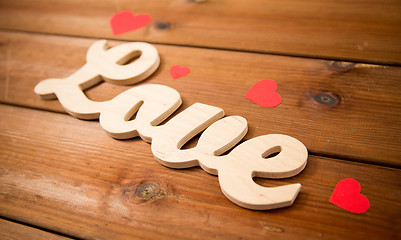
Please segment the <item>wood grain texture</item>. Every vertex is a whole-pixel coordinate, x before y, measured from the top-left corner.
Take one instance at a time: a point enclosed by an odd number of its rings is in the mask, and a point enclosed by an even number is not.
[[[311,153],[400,167],[401,141],[399,134],[401,130],[401,109],[400,82],[401,68],[348,62],[340,62],[268,55],[159,45],[155,45],[161,57],[161,66],[144,84],[150,83],[161,84],[176,89],[181,95],[183,102],[181,110],[197,102],[219,107],[224,109],[227,116],[238,115],[248,119],[249,131],[245,139],[272,133],[286,134],[295,137],[305,144]],[[33,90],[35,85],[42,80],[49,78],[63,78],[69,76],[85,64],[86,49],[96,40],[88,39],[32,34],[12,33],[2,31],[0,37],[0,102],[60,112],[64,111],[58,101],[45,101],[36,96]],[[278,82],[278,92],[283,98],[282,104],[274,108],[262,108],[242,97],[257,81],[269,78]],[[113,85],[104,83],[86,91],[88,97],[96,101],[108,100],[131,87]],[[191,67],[191,74],[173,81],[169,73],[169,68],[176,64]],[[112,45],[122,44],[113,41]]]
[[[344,1],[332,0],[312,0],[300,1],[296,0],[276,1],[259,0],[250,2],[246,0],[205,1],[201,3],[185,0],[172,1],[168,0],[151,1],[141,0],[132,1],[126,0],[92,0],[83,2],[74,0],[60,1],[56,3],[50,0],[31,1],[27,0],[2,0],[0,4],[0,28],[36,32],[112,39],[137,40],[152,42],[241,50],[336,59],[397,64],[401,62],[401,2],[397,0],[371,0],[367,1],[351,0]],[[147,13],[152,16],[151,24],[136,31],[114,36],[109,25],[110,18],[116,13],[124,10],[131,11],[136,14]]]
[[[26,239],[28,238],[34,240],[44,240],[42,239],[51,240],[67,240],[72,238],[69,238],[58,235],[37,229],[16,223],[12,222],[2,219],[0,219],[0,239],[5,240],[17,240]]]
[[[392,239],[400,237],[399,227],[401,223],[399,198],[401,174],[400,170],[321,157],[311,156],[305,170],[295,177],[283,180],[256,179],[256,183],[266,186],[277,186],[290,183],[300,183],[304,186],[293,206],[273,211],[250,211],[239,207],[227,200],[219,189],[217,178],[197,168],[177,170],[164,167],[155,161],[150,150],[150,145],[137,139],[120,141],[112,139],[93,121],[81,121],[66,115],[22,108],[13,106],[1,105],[0,128],[0,187],[1,191],[0,212],[2,216],[70,235],[87,239],[208,239],[212,238],[231,239],[265,239],[271,237],[283,239],[309,239],[313,238],[330,239]],[[362,193],[371,201],[371,207],[364,215],[352,214],[330,203],[329,199],[337,181],[352,176],[362,184]]]

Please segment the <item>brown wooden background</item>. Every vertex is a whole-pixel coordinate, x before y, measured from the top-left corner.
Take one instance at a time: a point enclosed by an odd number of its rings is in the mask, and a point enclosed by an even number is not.
[[[299,239],[400,239],[401,213],[401,67],[401,2],[396,0],[302,0],[266,1],[230,0],[208,0],[201,2],[185,0],[121,0],[55,1],[1,0],[0,5],[0,215],[0,239]],[[303,187],[293,206],[270,211],[252,211],[241,208],[226,199],[220,190],[217,178],[198,168],[179,170],[165,168],[154,160],[148,144],[139,139],[119,141],[108,137],[97,121],[82,121],[67,115],[58,101],[44,101],[34,94],[33,87],[46,78],[61,78],[69,76],[84,64],[87,49],[95,39],[111,39],[114,46],[129,41],[144,41],[154,44],[161,57],[161,65],[157,72],[141,84],[158,83],[174,88],[181,94],[183,101],[180,111],[196,102],[222,107],[228,115],[239,115],[248,119],[249,131],[245,139],[272,133],[288,134],[302,141],[310,152],[306,169],[296,177],[280,180],[254,179],[262,186],[273,186],[291,183],[301,183]],[[328,202],[336,183],[345,178],[355,178],[362,186],[362,193],[370,200],[371,208],[364,214],[353,214]],[[252,85],[261,79],[275,79],[284,102],[274,108],[262,108],[242,97]],[[150,14],[153,22],[145,28],[117,36],[113,35],[109,26],[110,16],[121,10]],[[129,88],[103,83],[85,92],[89,98],[101,101],[109,99]],[[191,67],[191,74],[173,81],[168,69],[175,64]],[[196,141],[191,141],[187,147],[193,146]]]

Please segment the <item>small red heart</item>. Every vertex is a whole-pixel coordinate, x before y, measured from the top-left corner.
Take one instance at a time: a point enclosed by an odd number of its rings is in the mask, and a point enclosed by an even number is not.
[[[258,82],[251,87],[245,95],[244,97],[260,106],[265,107],[274,107],[280,104],[282,100],[281,96],[276,92],[277,88],[277,84],[274,80],[266,79]]]
[[[128,11],[123,11],[116,13],[110,20],[110,24],[114,35],[117,35],[131,31],[136,30],[143,27],[147,25],[151,22],[151,16],[148,14],[142,14],[134,15],[132,12]]]
[[[190,73],[190,68],[188,67],[182,67],[179,65],[175,65],[170,68],[170,74],[173,79],[177,79],[181,77],[185,76]]]
[[[355,179],[349,178],[348,179],[344,179],[337,183],[336,187],[331,196],[330,201],[332,203],[353,213],[364,213],[369,209],[370,205],[369,201],[364,195],[360,194],[361,188],[360,184]]]

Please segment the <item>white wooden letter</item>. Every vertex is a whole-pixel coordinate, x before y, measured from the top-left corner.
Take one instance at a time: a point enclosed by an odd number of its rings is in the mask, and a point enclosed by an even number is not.
[[[160,61],[157,50],[150,44],[138,42],[124,44],[107,50],[107,40],[99,40],[92,44],[87,53],[87,63],[79,70],[70,76],[64,79],[48,79],[43,81],[36,85],[34,92],[45,99],[53,99],[57,97],[62,105],[68,113],[78,118],[87,119],[97,119],[105,102],[95,102],[88,99],[82,91],[95,85],[104,80],[114,83],[127,85],[139,82],[147,78],[158,68]],[[140,57],[133,62],[126,65],[121,65],[132,58],[140,54]]]

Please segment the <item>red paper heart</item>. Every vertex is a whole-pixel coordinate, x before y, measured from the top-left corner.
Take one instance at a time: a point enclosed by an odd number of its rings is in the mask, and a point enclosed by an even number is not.
[[[277,84],[274,80],[266,79],[258,82],[251,87],[245,95],[244,97],[260,106],[265,107],[274,107],[280,104],[282,100],[281,96],[276,92],[277,88]]]
[[[117,13],[111,18],[110,23],[112,30],[114,35],[117,35],[131,31],[136,30],[143,27],[147,25],[151,22],[151,16],[148,14],[142,14],[134,15],[132,12],[128,11],[122,11]]]
[[[334,190],[330,199],[330,202],[353,213],[364,213],[369,209],[370,205],[369,201],[364,195],[360,194],[361,188],[360,184],[354,179],[348,178],[349,179],[344,179],[338,182]]]
[[[176,79],[185,76],[190,73],[190,68],[188,67],[182,67],[179,65],[175,65],[170,68],[170,74],[173,79]]]

